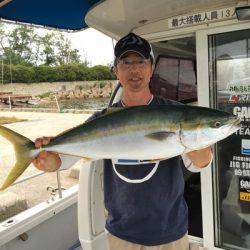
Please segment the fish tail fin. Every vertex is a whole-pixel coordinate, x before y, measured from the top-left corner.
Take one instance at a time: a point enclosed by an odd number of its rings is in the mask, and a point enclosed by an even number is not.
[[[11,170],[6,179],[0,188],[0,191],[2,191],[11,185],[25,170],[30,164],[35,156],[35,144],[29,139],[15,132],[10,129],[3,126],[0,126],[0,135],[4,137],[12,143],[14,147],[16,159],[16,162],[14,166]]]

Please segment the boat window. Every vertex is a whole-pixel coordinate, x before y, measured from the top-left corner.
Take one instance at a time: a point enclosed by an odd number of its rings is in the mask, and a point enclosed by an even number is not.
[[[153,47],[156,57],[156,61],[155,70],[150,83],[151,92],[156,95],[161,97],[178,101],[185,103],[197,101],[197,86],[195,58],[195,41],[193,37],[189,38],[167,41],[153,43]]]
[[[210,89],[215,89],[210,94],[212,98],[211,106],[234,114],[240,118],[242,122],[242,128],[236,133],[217,144],[216,149],[216,156],[213,170],[214,188],[215,232],[215,245],[227,249],[238,249],[245,250],[250,249],[250,138],[250,64],[250,29],[246,30],[223,33],[209,36],[210,84]]]

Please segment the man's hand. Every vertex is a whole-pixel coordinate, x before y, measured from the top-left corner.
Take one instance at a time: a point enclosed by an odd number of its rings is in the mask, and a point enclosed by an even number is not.
[[[42,171],[47,172],[51,172],[55,171],[59,169],[61,165],[61,160],[58,154],[53,152],[45,151],[41,151],[38,155],[32,162],[35,166],[37,168]],[[39,148],[43,145],[47,145],[53,137],[42,137],[35,140],[35,145],[38,149]]]
[[[212,152],[211,147],[207,147],[207,148],[202,149],[189,152],[190,153],[186,153],[186,156],[191,160],[194,165],[200,168],[206,167],[210,162],[212,158]]]

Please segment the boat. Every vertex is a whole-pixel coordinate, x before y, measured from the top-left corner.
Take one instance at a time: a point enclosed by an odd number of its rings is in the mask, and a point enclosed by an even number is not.
[[[250,82],[243,79],[249,79],[250,69],[250,1],[230,0],[182,0],[178,1],[166,0],[90,0],[61,1],[1,0],[0,5],[0,17],[2,21],[75,32],[91,27],[116,40],[129,32],[133,32],[147,39],[152,45],[156,60],[156,67],[151,83],[151,91],[158,95],[180,101],[187,104],[216,108],[227,111],[244,118],[244,125],[240,131],[214,146],[214,160],[211,167],[204,169],[199,175],[183,171],[186,182],[185,196],[190,210],[188,235],[191,249],[218,250],[222,249],[239,250],[250,250],[250,157],[249,152],[250,142],[248,134],[250,116],[247,112],[249,105],[249,92],[234,92],[238,85],[250,86]],[[100,160],[92,163],[83,163],[80,173],[79,184],[61,192],[48,201],[45,201],[10,218],[0,224],[0,250],[60,250],[65,249],[106,250],[105,240],[106,236],[105,225],[106,214],[103,202],[103,164]],[[121,98],[122,89],[119,82],[110,100],[109,106]],[[242,66],[240,72],[237,67],[239,61]]]

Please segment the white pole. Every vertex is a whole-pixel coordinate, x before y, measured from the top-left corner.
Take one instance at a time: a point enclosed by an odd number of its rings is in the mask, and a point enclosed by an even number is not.
[[[11,110],[12,109],[11,102],[11,97],[9,95],[9,109]]]
[[[56,102],[58,111],[59,113],[61,111],[60,108],[56,94],[55,96],[54,94]]]
[[[10,70],[10,74],[11,86],[12,84],[12,67],[11,69],[12,64],[11,59],[11,55],[9,58],[10,63],[9,66]]]
[[[3,58],[2,60],[2,83],[3,85],[4,77],[4,69]]]
[[[62,190],[60,176],[60,172],[58,169],[56,172],[57,178],[58,190],[59,198],[62,198]]]

